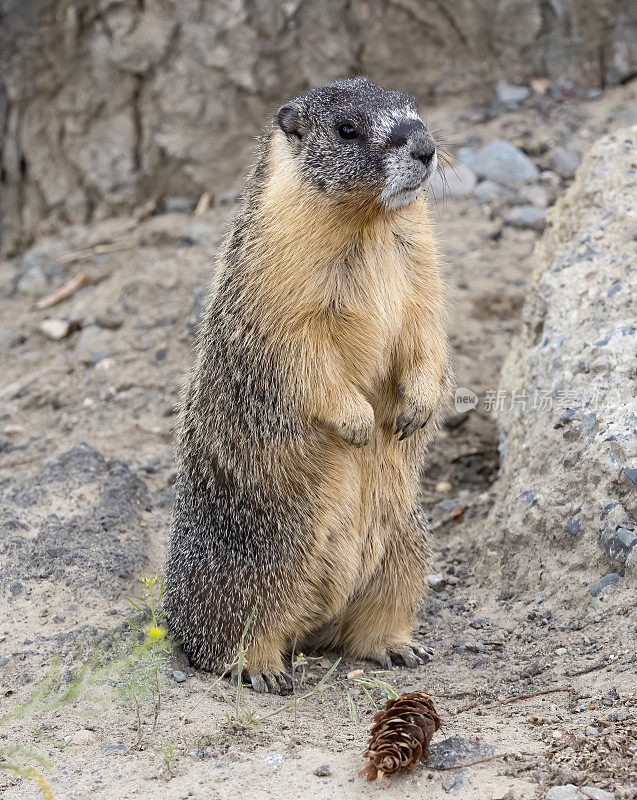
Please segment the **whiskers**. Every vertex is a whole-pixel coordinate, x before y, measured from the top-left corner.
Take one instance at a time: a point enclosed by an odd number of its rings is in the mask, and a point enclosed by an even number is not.
[[[446,173],[446,169],[450,169],[459,181],[463,181],[455,168],[457,161],[457,150],[461,147],[467,146],[464,142],[452,140],[445,136],[443,129],[437,129],[429,131],[435,140],[438,158],[437,165],[437,171],[442,190],[442,195],[441,202],[443,209],[447,202],[452,197]],[[438,213],[440,213],[440,209],[437,198],[430,183],[428,188],[432,188],[428,195],[428,199],[432,199]]]

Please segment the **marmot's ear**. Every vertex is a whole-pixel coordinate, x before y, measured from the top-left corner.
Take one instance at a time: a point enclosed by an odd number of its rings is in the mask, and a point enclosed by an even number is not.
[[[301,109],[297,106],[293,104],[286,104],[278,110],[276,117],[277,123],[284,133],[289,137],[297,137],[299,140],[303,138],[302,121]]]

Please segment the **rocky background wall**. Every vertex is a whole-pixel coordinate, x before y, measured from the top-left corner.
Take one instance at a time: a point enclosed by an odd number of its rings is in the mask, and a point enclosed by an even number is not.
[[[423,106],[454,95],[487,98],[494,75],[522,82],[537,76],[575,80],[587,87],[621,83],[631,76],[629,0],[581,0],[576,3],[509,0],[429,0],[293,0],[284,3],[277,0],[0,0],[0,251],[11,253],[58,221],[82,223],[146,203],[157,204],[170,195],[195,198],[205,190],[214,196],[230,188],[243,171],[251,142],[268,115],[285,99],[311,86],[346,75],[366,73],[379,82],[411,90]]]

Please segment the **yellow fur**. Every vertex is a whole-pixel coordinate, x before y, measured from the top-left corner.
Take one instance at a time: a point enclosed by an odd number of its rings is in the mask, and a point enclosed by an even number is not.
[[[409,643],[411,619],[424,587],[424,568],[408,520],[417,501],[419,467],[426,444],[435,429],[449,379],[444,294],[437,250],[424,195],[400,211],[387,212],[363,197],[338,205],[300,180],[283,133],[274,133],[259,211],[260,235],[248,246],[253,269],[243,289],[243,306],[254,313],[254,323],[269,341],[283,340],[298,357],[294,391],[303,414],[316,426],[320,457],[302,478],[322,483],[321,516],[315,523],[313,548],[304,564],[296,602],[269,641],[262,640],[247,653],[251,670],[269,672],[280,669],[280,649],[300,631],[359,656],[372,657],[389,648]],[[433,413],[427,428],[400,442],[394,432],[396,419],[406,402],[417,403]],[[283,462],[297,463],[296,455],[281,448],[275,456]],[[354,430],[359,448],[343,440],[343,434]]]

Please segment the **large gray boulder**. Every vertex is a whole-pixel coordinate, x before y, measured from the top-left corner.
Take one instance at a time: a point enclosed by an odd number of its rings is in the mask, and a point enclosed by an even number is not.
[[[637,563],[637,329],[637,283],[635,233],[637,229],[637,172],[635,168],[637,126],[601,139],[586,156],[571,187],[549,213],[549,226],[536,249],[534,282],[524,308],[522,330],[513,343],[502,372],[500,425],[502,462],[495,506],[490,519],[493,570],[501,570],[502,580],[520,586],[546,587],[550,582],[582,596],[599,594],[605,587],[634,580]]]

